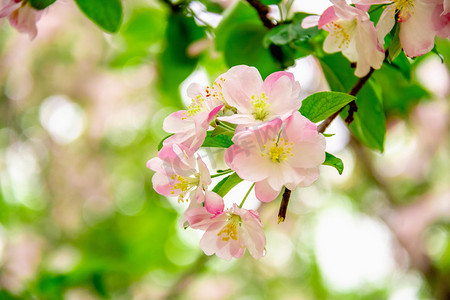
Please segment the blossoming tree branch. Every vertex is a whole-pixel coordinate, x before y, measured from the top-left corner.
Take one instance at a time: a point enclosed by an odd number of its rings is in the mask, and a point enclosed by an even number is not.
[[[147,161],[147,167],[156,172],[152,179],[154,188],[160,195],[178,197],[179,203],[188,202],[187,207],[180,219],[180,226],[204,231],[199,247],[208,255],[216,255],[227,260],[241,257],[247,250],[255,259],[264,256],[266,240],[261,219],[257,211],[245,208],[245,203],[252,189],[260,202],[280,201],[279,223],[286,219],[291,191],[312,185],[319,177],[319,165],[333,166],[341,175],[344,167],[342,160],[326,152],[327,128],[339,115],[346,121],[354,137],[368,147],[383,152],[386,127],[383,106],[388,104],[396,86],[389,85],[389,81],[405,82],[402,92],[393,94],[407,102],[424,94],[411,81],[411,70],[414,60],[431,52],[439,56],[436,39],[450,39],[450,0],[355,0],[350,4],[344,0],[331,0],[332,5],[319,16],[291,11],[292,1],[271,0],[239,2],[227,10],[218,26],[214,28],[200,18],[190,6],[190,1],[173,2],[165,0],[163,4],[171,11],[167,31],[170,38],[183,40],[181,49],[169,39],[161,61],[170,60],[175,61],[173,69],[161,63],[161,85],[169,89],[180,84],[195,69],[197,57],[189,54],[191,45],[203,39],[212,40],[217,51],[222,52],[229,67],[208,86],[192,83],[185,92],[192,100],[186,109],[173,112],[164,119],[163,128],[169,135],[160,143],[157,156]],[[35,39],[38,35],[36,23],[49,12],[55,0],[10,0],[0,9],[0,17],[9,19],[11,26]],[[330,89],[301,98],[301,86],[292,73],[285,71],[297,59],[312,54],[320,64]],[[75,0],[81,11],[91,20],[106,32],[114,33],[119,29],[122,16],[122,3],[118,0]],[[199,153],[200,148],[223,148],[222,154],[228,170],[210,170]],[[224,196],[243,180],[251,182],[251,188],[230,206],[225,206]],[[205,10],[213,10],[212,2],[203,0]],[[274,6],[278,6],[279,18],[275,19],[271,13]],[[212,178],[222,178],[216,185],[212,186]],[[397,70],[393,78],[392,68]]]

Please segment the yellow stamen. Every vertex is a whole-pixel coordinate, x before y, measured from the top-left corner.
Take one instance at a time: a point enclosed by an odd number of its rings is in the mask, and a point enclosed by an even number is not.
[[[413,0],[394,0],[395,6],[398,13],[399,22],[403,22],[407,20],[414,12],[415,1]]]
[[[264,121],[267,117],[269,114],[268,107],[271,105],[267,102],[267,98],[264,92],[261,95],[257,96],[253,95],[251,98],[251,103],[253,106],[253,113],[252,113],[255,119],[255,120],[259,120]]]
[[[241,224],[241,218],[237,215],[233,215],[228,219],[227,223],[217,235],[219,238],[222,234],[222,240],[225,241],[229,241],[230,238],[234,240],[238,240],[238,228]]]
[[[269,142],[265,145],[263,145],[263,150],[261,154],[262,157],[266,157],[266,155],[269,157],[272,162],[280,163],[288,159],[288,156],[294,156],[291,152],[293,143],[288,144],[288,140],[281,138],[279,139],[281,140],[277,141],[275,139],[269,140]]]

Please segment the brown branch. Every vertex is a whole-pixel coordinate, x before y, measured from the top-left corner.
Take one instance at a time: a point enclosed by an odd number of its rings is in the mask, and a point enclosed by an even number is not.
[[[286,214],[287,206],[291,192],[289,189],[285,188],[285,192],[284,192],[278,215],[278,223],[283,222],[285,219]],[[357,82],[350,91],[349,94],[355,97],[361,89],[371,76],[375,69],[371,68],[368,74],[358,80]],[[319,125],[317,129],[319,133],[324,133],[327,128],[346,106],[345,106],[330,116],[326,119]],[[349,114],[346,119],[347,124],[350,124],[353,120],[353,115],[357,110],[357,106],[355,101],[353,101],[348,104],[350,108],[349,109]]]
[[[356,96],[361,89],[371,76],[373,74],[374,70],[375,69],[371,68],[368,74],[358,80],[357,82],[350,91],[349,94],[353,96]],[[321,123],[318,127],[318,132],[320,133],[324,133],[326,129],[331,123],[340,113],[346,106],[345,106],[338,110],[337,112],[330,116]],[[357,110],[357,106],[355,101],[353,101],[348,104],[350,106],[349,110],[349,114],[346,119],[347,124],[350,124],[353,120],[353,115]]]
[[[272,20],[268,18],[269,8],[269,7],[265,5],[258,0],[246,0],[257,12],[259,17],[266,28],[270,30],[271,29],[277,26]]]

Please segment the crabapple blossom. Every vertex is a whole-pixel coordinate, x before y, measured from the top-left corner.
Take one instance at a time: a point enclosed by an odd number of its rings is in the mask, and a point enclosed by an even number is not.
[[[237,114],[230,116],[226,116],[218,117],[219,120],[235,124],[239,124],[245,126],[249,126],[273,119],[277,117],[284,119],[295,111],[299,109],[301,105],[300,92],[300,84],[294,78],[292,73],[282,71],[273,73],[263,81],[260,74],[256,68],[243,65],[239,65],[231,68],[229,71],[222,75],[224,81],[221,86],[223,95],[228,105],[236,108]]]
[[[179,202],[183,202],[188,197],[193,201],[195,200],[201,203],[204,197],[204,191],[211,182],[210,174],[207,167],[200,157],[195,158],[191,150],[182,145],[173,144],[164,147],[160,150],[157,157],[150,159],[147,163],[147,167],[156,172],[152,179],[154,189],[160,194],[166,196],[179,196]]]
[[[36,24],[39,20],[43,13],[43,11],[34,9],[27,1],[23,0],[9,0],[2,2],[7,3],[0,11],[0,18],[8,17],[10,22],[11,26],[15,27],[19,32],[29,34],[30,39],[34,39],[37,35],[37,29]]]
[[[242,179],[255,182],[255,190],[256,196],[260,201],[269,202],[276,198],[284,186],[292,190],[300,186],[308,186],[318,179],[319,173],[318,167],[325,161],[325,137],[317,132],[317,126],[299,113],[295,112],[283,122],[279,117],[255,128],[251,128],[238,132],[233,138],[234,145],[227,149],[225,155],[226,162]]]
[[[197,229],[206,230],[200,242],[200,248],[208,255],[216,254],[217,256],[226,260],[231,260],[233,257],[238,258],[242,256],[247,248],[249,252],[254,258],[258,259],[264,256],[265,252],[264,250],[266,241],[262,223],[257,212],[253,210],[248,210],[240,207],[234,203],[231,209],[224,210],[224,206],[223,199],[218,195],[210,191],[206,196],[207,199],[214,198],[214,200],[206,202],[214,202],[213,207],[199,207],[192,209],[186,213],[188,222],[192,228]]]
[[[434,40],[436,35],[445,38],[450,38],[450,0],[395,0],[391,1],[383,0],[353,0],[354,3],[366,5],[379,4],[388,4],[383,12],[377,25],[377,29],[379,38],[383,38],[392,29],[395,24],[395,16],[398,15],[398,21],[400,24],[399,39],[406,56],[415,57],[428,53],[434,46]]]
[[[192,102],[187,110],[182,110],[172,113],[164,121],[163,128],[166,132],[175,133],[163,142],[164,146],[175,144],[181,144],[194,151],[198,149],[202,144],[204,140],[211,121],[213,121],[219,111],[222,109],[223,105],[221,101],[208,94],[208,90],[201,87],[199,84],[193,83],[188,88],[188,96],[192,98]]]
[[[318,20],[318,28],[330,32],[324,41],[323,48],[327,53],[332,53],[341,51],[350,61],[356,63],[355,75],[359,77],[363,77],[369,72],[371,67],[375,69],[379,69],[383,62],[385,56],[384,51],[378,38],[373,22],[369,20],[369,15],[366,10],[367,7],[360,6],[354,7],[347,4],[345,0],[332,0],[334,5],[325,10]],[[312,25],[308,20],[315,20],[310,18],[305,18],[306,20],[303,25],[307,24]]]

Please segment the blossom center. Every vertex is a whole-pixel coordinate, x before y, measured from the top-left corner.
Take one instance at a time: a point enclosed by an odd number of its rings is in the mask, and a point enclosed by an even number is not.
[[[268,117],[269,113],[268,107],[271,105],[267,102],[267,98],[264,92],[257,96],[253,95],[251,97],[251,103],[253,106],[253,111],[252,115],[254,116],[255,120],[259,120],[263,121]]]
[[[291,152],[293,143],[289,143],[287,139],[281,138],[280,138],[278,142],[276,139],[273,139],[263,146],[264,150],[261,154],[262,157],[269,157],[269,159],[273,162],[281,163],[283,161],[287,160],[289,156],[294,156]]]
[[[336,40],[339,44],[338,48],[341,49],[346,49],[349,45],[352,37],[356,28],[357,23],[356,20],[347,21],[345,20],[339,20],[337,21],[331,22],[327,25],[330,31],[330,34],[334,35],[334,36]]]
[[[183,113],[189,117],[192,117],[196,115],[200,112],[202,111],[204,104],[205,101],[202,95],[197,95],[196,99],[192,99],[192,101],[188,108],[187,112],[185,113]],[[185,117],[181,119],[186,119],[186,117]]]
[[[198,172],[197,174],[196,172],[195,177],[184,177],[176,174],[172,174],[170,177],[172,180],[176,182],[176,183],[171,186],[171,194],[175,194],[176,189],[177,190],[181,190],[181,193],[178,200],[179,202],[183,202],[184,196],[189,191],[193,189],[198,186],[199,186],[200,181]]]
[[[413,0],[394,0],[395,4],[396,10],[398,13],[399,22],[403,22],[407,20],[414,12],[415,1]]]
[[[227,225],[223,227],[221,231],[217,234],[218,237],[222,236],[222,240],[225,241],[229,241],[230,238],[234,240],[238,240],[238,226],[240,226],[240,224],[241,218],[237,215],[232,215],[229,219]]]
[[[211,87],[206,87],[206,97],[212,97],[222,102],[226,105],[228,105],[223,95],[222,89],[222,85],[225,81],[225,80],[222,76],[215,81]]]

